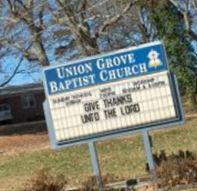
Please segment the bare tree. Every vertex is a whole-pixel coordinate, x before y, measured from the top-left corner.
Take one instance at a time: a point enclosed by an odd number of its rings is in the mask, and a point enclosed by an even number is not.
[[[100,53],[101,51],[99,47],[99,39],[103,37],[108,37],[109,40],[111,34],[109,32],[110,28],[117,25],[120,26],[120,23],[118,23],[121,19],[123,20],[135,4],[135,0],[125,3],[121,2],[122,6],[120,10],[115,10],[111,15],[109,14],[110,10],[106,6],[102,6],[103,3],[105,5],[110,2],[110,6],[114,9],[118,7],[120,2],[116,0],[115,5],[114,5],[113,1],[101,1],[101,3],[97,3],[97,6],[94,5],[94,1],[83,0],[81,1],[75,1],[75,4],[70,4],[70,1],[66,0],[62,1],[63,0],[56,0],[61,10],[63,10],[63,21],[65,18],[65,22],[69,27],[71,31],[75,36],[78,45],[81,46],[83,55],[92,55]],[[91,19],[97,24],[97,28],[92,33],[91,23],[90,25]],[[122,26],[126,23],[122,22]],[[125,33],[126,35],[126,30]],[[132,24],[132,20],[131,21]]]
[[[2,17],[3,24],[0,28],[0,44],[3,49],[9,48],[14,52],[22,56],[23,58],[19,65],[22,63],[28,63],[27,71],[38,65],[45,66],[64,60],[65,58],[69,60],[73,58],[97,54],[104,51],[121,48],[132,45],[138,44],[146,40],[142,38],[142,28],[139,24],[140,19],[136,10],[136,4],[137,0],[130,0],[126,1],[120,0],[104,0],[100,1],[92,0],[56,0],[54,5],[50,5],[50,1],[46,0],[39,1],[37,0],[4,0],[0,2],[2,11],[0,17]],[[12,73],[15,74],[20,72],[19,67],[16,67]],[[68,52],[70,56],[65,56]],[[5,81],[10,82],[10,80]]]

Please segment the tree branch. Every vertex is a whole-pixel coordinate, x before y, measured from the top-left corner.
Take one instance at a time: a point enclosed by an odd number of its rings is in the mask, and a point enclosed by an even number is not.
[[[43,17],[44,13],[43,15],[44,11],[44,5],[42,5],[41,10],[39,12],[39,16],[40,24],[43,29],[44,26],[44,22]]]
[[[14,9],[12,8],[14,8],[12,3],[11,0],[7,0],[8,4],[10,8],[11,12],[14,12]]]
[[[122,13],[115,16],[103,23],[103,27],[102,25],[101,28],[100,27],[98,34],[99,32],[99,36],[100,35],[109,27],[115,23],[116,23],[122,18],[124,14],[130,10],[135,4],[138,0],[133,0],[135,1],[132,1],[126,5],[127,6],[123,9]]]
[[[23,60],[23,56],[22,56],[16,67],[13,72],[11,76],[1,84],[0,83],[0,87],[2,87],[9,83],[14,77],[16,74]]]
[[[188,10],[185,10],[181,9],[177,2],[173,0],[169,0],[169,2],[173,4],[182,15],[184,20],[186,30],[187,30],[189,35],[195,40],[197,40],[197,34],[192,31],[190,24],[190,19],[188,14]]]
[[[21,64],[24,59],[24,58],[28,59],[28,55],[27,57],[26,52],[29,52],[27,51],[31,48],[32,44],[32,42],[23,52],[22,50],[23,54],[17,65],[14,70],[11,76],[1,84],[0,83],[0,87],[2,87],[9,83],[14,77],[15,75],[19,73],[19,68]]]
[[[136,6],[136,9],[139,17],[139,21],[138,26],[141,33],[142,34],[143,42],[148,42],[150,39],[150,35],[148,31],[145,23],[143,17],[142,13],[140,8]]]
[[[14,0],[14,4],[16,3],[20,4],[27,12],[28,9],[25,4],[24,4],[22,0]]]
[[[58,5],[61,7],[65,14],[65,17],[68,23],[68,25],[71,31],[75,34],[76,38],[76,40],[82,49],[82,54],[87,55],[99,54],[99,49],[97,45],[96,38],[92,38],[90,34],[90,28],[86,27],[83,22],[79,23],[76,18],[74,14],[74,11],[69,6],[65,6],[61,1],[62,0],[57,0]],[[86,0],[82,3],[82,11],[85,12],[87,7],[87,3]],[[81,15],[82,19],[81,17],[82,21],[84,19],[84,15]]]
[[[35,25],[33,16],[34,0],[30,0],[28,8],[21,0],[15,0],[14,2],[21,6],[22,6],[23,10],[27,14],[25,14],[26,16],[21,15],[18,9],[17,11],[13,8],[17,5],[11,3],[11,0],[7,0],[8,4],[9,4],[10,10],[14,17],[18,19],[19,21],[23,21],[26,24],[30,31],[33,37],[34,41],[37,46],[38,52],[38,58],[40,62],[40,65],[46,66],[50,64],[48,58],[42,39],[42,33],[43,29],[42,25],[38,26]],[[42,20],[43,18],[41,18],[41,22],[43,22]],[[43,6],[42,11],[44,8]],[[42,17],[42,15],[40,16]]]

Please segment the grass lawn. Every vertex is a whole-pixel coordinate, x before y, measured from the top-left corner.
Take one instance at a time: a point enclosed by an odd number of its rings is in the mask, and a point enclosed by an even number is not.
[[[27,179],[40,169],[47,168],[52,172],[65,175],[70,185],[73,186],[82,182],[87,179],[87,177],[91,175],[91,163],[87,145],[71,147],[60,151],[53,151],[49,149],[26,152],[15,155],[0,155],[0,191],[20,191]],[[147,176],[145,169],[146,158],[144,152],[142,136],[138,134],[131,136],[97,143],[102,172],[104,174],[110,173],[119,180],[134,177]],[[165,150],[167,154],[176,153],[180,150],[188,150],[197,153],[197,118],[188,119],[184,126],[170,129],[151,132],[153,136],[154,152],[158,152],[162,150]]]

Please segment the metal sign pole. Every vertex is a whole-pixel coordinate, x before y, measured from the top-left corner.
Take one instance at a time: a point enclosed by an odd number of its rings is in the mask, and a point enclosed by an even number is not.
[[[98,185],[99,187],[99,191],[103,191],[104,190],[103,185],[101,173],[100,168],[98,156],[95,142],[91,141],[88,144],[91,156],[91,160],[94,174],[97,180]]]
[[[149,134],[148,135],[148,131],[143,131],[143,138],[145,150],[146,156],[147,158],[150,171],[155,178],[155,165],[152,152],[152,145]]]

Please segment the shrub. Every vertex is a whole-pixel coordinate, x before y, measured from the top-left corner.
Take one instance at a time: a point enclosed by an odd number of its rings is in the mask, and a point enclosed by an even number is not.
[[[160,180],[160,186],[163,187],[172,187],[181,184],[186,184],[197,183],[197,158],[195,155],[188,151],[184,152],[185,151],[179,151],[178,155],[173,154],[169,156],[166,156],[165,152],[163,151],[162,150],[160,154],[153,155],[156,163],[156,172],[157,176]]]
[[[63,191],[65,186],[67,182],[66,182],[64,177],[63,175],[59,175],[57,176],[53,175],[46,169],[42,169],[37,172],[34,177],[31,178],[28,182],[24,191]]]

